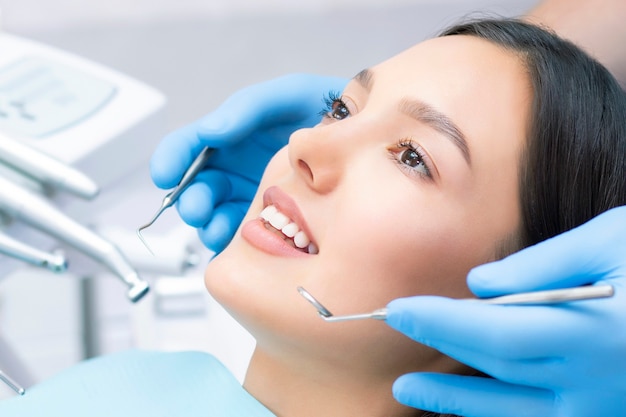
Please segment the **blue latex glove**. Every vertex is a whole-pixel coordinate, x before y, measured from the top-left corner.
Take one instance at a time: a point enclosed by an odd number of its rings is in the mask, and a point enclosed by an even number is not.
[[[204,147],[209,146],[219,149],[211,158],[207,167],[185,191],[179,198],[177,206],[180,216],[186,223],[199,229],[199,237],[206,246],[219,253],[230,241],[248,208],[268,160],[287,142],[292,132],[303,127],[311,127],[321,120],[320,111],[324,109],[324,98],[329,91],[341,92],[347,83],[346,79],[300,74],[292,74],[245,88],[232,95],[217,109],[203,118],[166,136],[154,152],[150,165],[151,175],[154,182],[159,188],[170,188],[176,185],[189,165]]]
[[[184,352],[170,353],[139,351],[128,351],[83,362],[27,390],[24,396],[11,398],[0,402],[0,416],[7,417],[203,417],[211,416],[220,417],[275,417],[272,413],[246,392],[232,375],[217,359],[205,353],[197,352]]]
[[[501,261],[477,267],[469,273],[468,282],[472,291],[481,298],[509,293],[604,283],[613,285],[616,292],[613,298],[583,301],[551,306],[498,306],[427,296],[394,300],[389,305],[388,324],[417,341],[434,348],[495,378],[491,379],[450,375],[420,373],[401,376],[394,385],[394,395],[402,403],[419,409],[457,414],[467,417],[515,417],[526,416],[557,417],[626,416],[626,206],[605,213],[573,230],[515,254]]]

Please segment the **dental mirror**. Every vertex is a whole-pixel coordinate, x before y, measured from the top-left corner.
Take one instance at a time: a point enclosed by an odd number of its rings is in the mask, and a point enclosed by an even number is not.
[[[604,284],[562,289],[538,291],[506,295],[497,297],[482,299],[465,299],[468,301],[473,301],[485,304],[508,305],[540,305],[611,297],[615,294],[613,286]],[[335,316],[311,294],[302,287],[298,286],[297,290],[307,301],[315,307],[320,317],[327,322],[337,322],[368,319],[385,320],[387,316],[387,309],[383,308],[367,313],[339,316]]]

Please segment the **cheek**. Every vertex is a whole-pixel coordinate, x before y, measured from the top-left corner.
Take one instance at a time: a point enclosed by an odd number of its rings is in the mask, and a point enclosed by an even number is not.
[[[458,298],[471,296],[466,284],[466,273],[476,263],[475,254],[468,250],[468,237],[459,225],[453,209],[441,197],[407,200],[403,194],[387,187],[385,192],[377,193],[372,189],[370,196],[354,196],[350,204],[346,201],[340,205],[343,209],[334,217],[343,219],[333,223],[334,238],[325,248],[328,258],[325,264],[334,266],[327,272],[335,277],[334,293],[353,294],[354,305],[351,310],[378,308],[395,298],[421,294],[434,294]],[[342,306],[346,301],[337,300]]]

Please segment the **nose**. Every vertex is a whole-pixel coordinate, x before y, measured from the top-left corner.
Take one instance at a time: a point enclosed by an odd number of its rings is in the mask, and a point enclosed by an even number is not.
[[[333,129],[329,127],[319,127],[301,129],[293,133],[290,138],[288,148],[289,160],[292,168],[296,173],[309,187],[322,194],[331,192],[339,183],[343,175],[347,157],[346,151],[347,143],[342,143],[339,138],[333,136]]]

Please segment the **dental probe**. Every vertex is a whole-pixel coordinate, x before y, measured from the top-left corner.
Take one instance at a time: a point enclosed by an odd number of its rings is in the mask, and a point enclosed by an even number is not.
[[[43,197],[31,192],[0,176],[0,210],[9,216],[22,221],[64,242],[106,266],[126,284],[128,288],[127,296],[131,301],[135,302],[142,298],[149,290],[147,282],[141,279],[116,246],[86,227],[80,224],[60,211]]]
[[[18,384],[1,370],[0,371],[0,381],[4,382],[7,385],[18,394],[20,395],[24,395],[25,393],[25,389]]]
[[[205,147],[195,159],[186,171],[177,186],[170,192],[163,199],[160,207],[150,221],[137,229],[137,235],[146,248],[154,255],[154,254],[141,234],[141,231],[147,228],[153,224],[165,210],[173,205],[185,189],[202,169],[207,161],[214,152],[215,148]]]
[[[67,268],[67,262],[64,256],[39,250],[23,243],[3,233],[0,233],[0,253],[23,261],[33,265],[46,268],[53,272],[64,272]]]
[[[464,299],[468,301],[473,301],[484,304],[503,305],[536,305],[553,304],[565,302],[612,297],[614,294],[614,288],[610,285],[597,285],[572,288],[540,291],[521,293],[483,299]],[[320,317],[327,322],[337,322],[367,319],[386,320],[387,316],[387,309],[383,308],[367,313],[338,316],[335,316],[306,290],[302,287],[298,287],[297,290],[305,299],[315,307]]]
[[[46,154],[8,138],[0,137],[0,160],[20,172],[44,184],[67,191],[75,195],[85,199],[93,199],[99,192],[99,187],[94,181],[78,170]]]

